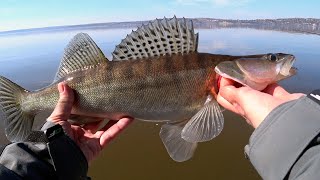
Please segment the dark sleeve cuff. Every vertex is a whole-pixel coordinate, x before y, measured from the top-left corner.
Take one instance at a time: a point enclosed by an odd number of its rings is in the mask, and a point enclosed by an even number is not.
[[[88,165],[86,158],[80,149],[68,136],[64,135],[48,143],[48,149],[51,157],[53,161],[54,167],[59,177],[63,177],[65,179],[87,179]]]
[[[88,170],[88,163],[81,149],[64,133],[61,126],[52,124],[52,126],[47,129],[45,134],[40,131],[36,131],[30,134],[28,138],[28,142],[14,143],[10,144],[4,148],[0,158],[0,179],[10,177],[25,179],[66,179],[70,180],[89,179],[86,175]]]
[[[250,138],[249,143],[245,148],[245,152],[251,162],[263,179],[283,179],[290,170],[290,169],[308,145],[320,132],[320,121],[319,117],[320,113],[320,106],[308,97],[302,97],[300,99],[288,102],[281,105],[272,111],[254,132]]]
[[[64,133],[62,127],[59,125],[50,124],[55,126],[49,126],[45,133],[49,141],[47,144],[48,150],[52,160],[54,168],[61,180],[62,179],[87,179],[88,165],[87,159],[78,145],[68,136]],[[57,137],[51,137],[55,135]],[[51,130],[51,132],[48,131]]]

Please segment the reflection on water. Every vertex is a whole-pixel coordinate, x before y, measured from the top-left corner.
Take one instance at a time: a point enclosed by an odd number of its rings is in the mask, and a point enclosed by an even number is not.
[[[247,143],[252,130],[241,118],[229,112],[224,112],[226,121],[224,130],[221,135],[212,141],[200,144],[193,159],[184,163],[177,163],[171,160],[167,154],[158,135],[160,127],[153,123],[141,122],[136,122],[116,140],[102,153],[101,157],[92,164],[89,173],[95,179],[186,179],[201,179],[205,178],[216,179],[260,179],[243,155],[243,147]],[[320,86],[319,60],[320,39],[317,35],[293,34],[280,32],[245,29],[231,29],[203,30],[199,29],[199,51],[221,54],[241,55],[277,52],[290,53],[295,55],[297,59],[295,65],[299,70],[297,75],[280,83],[291,92],[302,92],[306,93]],[[18,36],[1,36],[0,41],[0,74],[10,79],[28,89],[35,90],[51,83],[56,72],[64,47],[77,31],[37,34]],[[109,59],[114,48],[126,34],[130,33],[131,29],[115,30],[86,30],[98,44]],[[2,129],[0,137],[4,137]]]

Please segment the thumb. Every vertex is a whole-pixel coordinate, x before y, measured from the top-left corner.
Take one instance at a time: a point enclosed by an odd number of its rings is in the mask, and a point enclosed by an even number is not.
[[[69,87],[64,83],[60,83],[58,84],[59,96],[60,96],[57,104],[54,110],[48,119],[49,120],[56,123],[60,121],[65,121],[69,118],[74,100],[74,95],[72,89]]]
[[[233,86],[226,86],[222,87],[219,91],[219,94],[227,101],[232,104],[232,103],[236,102],[236,99],[237,97],[235,93],[236,93],[236,88]]]
[[[269,85],[262,91],[269,94],[275,97],[280,98],[280,99],[289,95],[291,94],[289,93],[285,90],[285,89],[278,85],[279,84],[274,83],[274,84]]]
[[[219,103],[227,109],[244,116],[245,114],[243,107],[245,106],[245,101],[244,103],[243,98],[245,98],[245,96],[252,95],[249,91],[251,91],[251,89],[247,87],[243,87],[237,88],[233,86],[225,86],[221,88],[219,92],[219,96],[221,97]]]

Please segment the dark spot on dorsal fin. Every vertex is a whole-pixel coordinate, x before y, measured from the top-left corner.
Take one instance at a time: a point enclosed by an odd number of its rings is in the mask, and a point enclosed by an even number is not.
[[[150,22],[146,25],[143,25],[135,31],[133,31],[124,39],[121,42],[115,49],[113,53],[112,52],[114,62],[115,61],[133,59],[138,59],[154,57],[168,55],[177,54],[179,53],[184,54],[197,51],[198,41],[198,34],[195,35],[192,21],[184,18],[180,19],[174,17],[170,19],[165,18],[163,19],[157,19]]]

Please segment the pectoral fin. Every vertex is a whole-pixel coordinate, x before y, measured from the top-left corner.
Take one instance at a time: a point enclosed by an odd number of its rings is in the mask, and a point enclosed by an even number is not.
[[[179,122],[181,123],[169,124],[165,124],[161,127],[160,136],[167,151],[172,159],[178,162],[182,162],[187,160],[191,158],[197,146],[197,143],[193,143],[185,141],[181,136],[181,132],[185,124],[185,122]]]
[[[182,132],[182,138],[187,141],[190,142],[199,142],[208,141],[219,135],[223,128],[224,124],[224,118],[222,112],[218,103],[210,97],[208,97],[209,99],[202,109],[190,119],[183,129]]]

